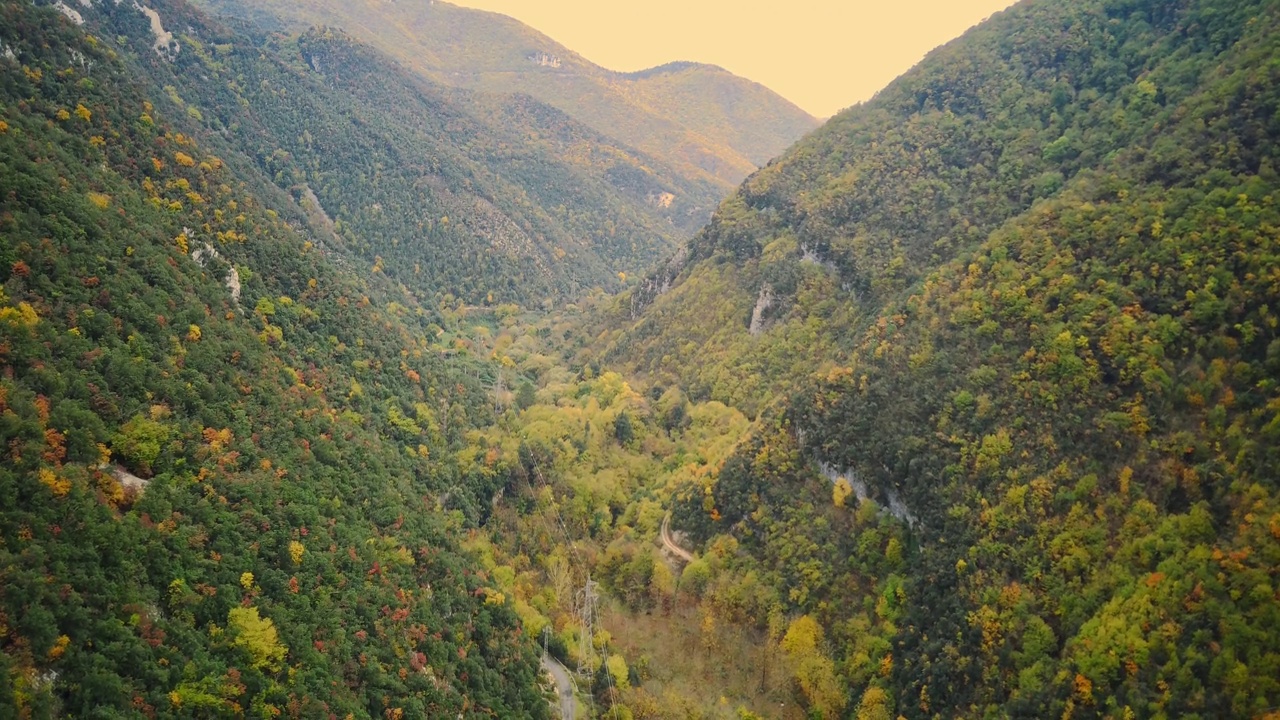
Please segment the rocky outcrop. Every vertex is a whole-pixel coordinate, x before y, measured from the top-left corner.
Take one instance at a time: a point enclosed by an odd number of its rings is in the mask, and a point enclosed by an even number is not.
[[[816,248],[815,248],[802,243],[798,246],[801,252],[801,261],[808,263],[819,265],[829,270],[838,274],[839,270],[838,266],[831,260],[823,257]]]
[[[758,336],[766,329],[767,325],[766,313],[774,306],[776,299],[771,285],[765,283],[761,288],[753,312],[748,332],[753,336]]]
[[[166,30],[158,12],[151,8],[143,5],[137,0],[132,0],[132,8],[147,16],[155,40],[152,47],[158,56],[170,62],[175,62],[182,48],[175,38],[174,34]],[[85,25],[85,18],[81,11],[70,6],[67,0],[56,0],[49,5],[77,25]],[[95,0],[75,0],[84,11],[94,9]],[[0,54],[12,58],[12,51],[6,49]],[[123,0],[113,0],[114,4],[120,5]]]
[[[228,263],[229,268],[224,278],[224,283],[234,304],[239,307],[241,295],[241,281],[239,273],[235,266]],[[207,267],[207,263],[211,259],[226,262],[213,246],[204,242],[202,246],[197,248],[191,252],[191,259],[203,268]],[[189,229],[184,228],[184,233],[190,242],[190,233]]]
[[[665,192],[650,193],[647,197],[649,204],[660,209],[670,209],[676,197],[673,193]]]
[[[690,255],[689,249],[687,245],[680,247],[673,256],[660,266],[653,274],[646,278],[632,291],[630,299],[631,303],[630,316],[633,321],[639,319],[640,315],[659,297],[669,291],[677,278],[688,262]]]
[[[559,57],[543,52],[536,52],[529,55],[527,58],[530,62],[540,67],[559,68],[563,65]]]
[[[59,0],[52,5],[56,9],[77,25],[83,25],[84,21],[83,16],[76,10],[68,6],[61,0]]]
[[[181,50],[180,44],[175,40],[174,35],[166,30],[159,15],[155,10],[145,6],[134,0],[133,7],[148,17],[152,32],[155,37],[153,48],[157,55],[171,63],[176,60]]]
[[[847,480],[860,506],[872,498],[869,486],[856,470],[848,469],[841,471],[826,462],[818,461],[817,465],[822,474],[834,484],[841,479]],[[916,526],[918,519],[893,488],[876,488],[884,494],[885,502],[880,503],[883,510],[912,528]]]
[[[235,266],[231,266],[224,280],[225,284],[234,303],[239,306],[241,294],[241,283],[238,271]]]
[[[150,485],[150,481],[139,477],[131,473],[122,466],[116,465],[111,468],[112,474],[124,489],[141,494]]]

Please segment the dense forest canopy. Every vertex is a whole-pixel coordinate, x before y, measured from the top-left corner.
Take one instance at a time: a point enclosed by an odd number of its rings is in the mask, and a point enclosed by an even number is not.
[[[1280,704],[1280,275],[1280,7],[1265,0],[1026,0],[938,50],[868,103],[849,109],[749,178],[684,246],[675,246],[716,198],[716,183],[692,178],[533,97],[443,87],[331,25],[274,33],[180,3],[1,2],[0,28],[0,717],[546,717],[571,704],[580,718],[1273,717]],[[702,67],[677,64],[637,76],[678,98]]]
[[[905,717],[948,715],[1257,717],[1278,705],[1277,568],[1280,528],[1275,445],[1277,158],[1280,13],[1272,2],[1023,2],[937,52],[867,104],[847,111],[746,183],[682,254],[613,307],[603,325],[604,359],[759,414],[767,429],[676,505],[674,524],[711,546],[733,537],[744,566],[785,572],[797,534],[820,543],[817,527],[786,525],[808,484],[835,482],[836,495],[864,497],[910,531],[898,565],[841,566],[854,549],[819,551],[819,570],[783,608],[814,616],[826,631],[836,675],[851,685],[845,708],[891,707]]]
[[[318,246],[301,209],[242,158],[223,157],[189,135],[197,119],[163,112],[128,53],[152,53],[149,33],[109,40],[86,34],[54,11],[12,1],[1,6],[0,145],[0,437],[5,452],[0,474],[0,715],[21,717],[258,716],[421,717],[446,714],[544,716],[548,708],[536,685],[536,657],[511,609],[485,600],[486,578],[457,544],[457,534],[487,489],[460,476],[448,455],[467,427],[491,414],[482,358],[442,360],[428,327],[451,324],[375,274],[366,282]]]

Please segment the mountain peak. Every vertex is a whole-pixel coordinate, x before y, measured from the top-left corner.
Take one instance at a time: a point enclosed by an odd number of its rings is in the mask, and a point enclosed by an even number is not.
[[[631,72],[617,73],[623,77],[636,80],[645,79],[656,76],[674,74],[687,71],[700,70],[712,73],[732,74],[721,66],[693,61],[673,61],[653,67]]]
[[[212,8],[265,25],[281,25],[299,31],[322,24],[338,26],[422,75],[446,85],[501,94],[524,93],[558,109],[599,132],[664,162],[690,182],[705,183],[724,193],[819,124],[816,119],[769,89],[713,65],[681,61],[631,73],[619,73],[600,67],[542,33],[506,15],[461,7],[448,3],[393,3],[370,0],[261,0],[201,0]]]

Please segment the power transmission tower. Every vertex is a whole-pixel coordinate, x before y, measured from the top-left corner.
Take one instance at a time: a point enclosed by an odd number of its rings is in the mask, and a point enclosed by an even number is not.
[[[581,626],[578,674],[589,674],[594,673],[594,633],[599,595],[598,584],[589,578],[578,595],[580,611],[580,620]]]

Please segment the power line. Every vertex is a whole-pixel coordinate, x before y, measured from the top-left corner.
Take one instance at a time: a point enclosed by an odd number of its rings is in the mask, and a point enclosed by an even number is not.
[[[599,597],[599,585],[591,579],[588,569],[583,589],[579,594],[582,599],[580,606],[580,651],[578,671],[581,675],[584,665],[594,673],[594,667],[590,660],[594,652],[594,629],[597,619],[597,608]],[[535,457],[533,461],[533,469],[541,484],[551,491],[552,507],[561,531],[579,567],[587,568],[569,531],[554,497],[554,492],[545,478]],[[602,655],[601,664],[609,691],[610,706],[615,719],[620,717],[616,701],[616,690],[611,673],[607,665],[607,649]],[[590,690],[588,694],[592,715],[595,714],[594,703]],[[532,488],[526,476],[525,481],[532,495]]]
[[[558,525],[573,556],[577,567],[586,568],[572,536],[568,533],[566,525],[555,501],[554,492],[550,487],[542,473],[535,458],[532,467],[542,486],[548,489],[551,494],[551,504],[557,520]],[[588,686],[587,698],[591,716],[596,716],[593,694]],[[536,500],[537,496],[526,474],[521,476],[531,496]],[[590,596],[593,584],[588,571],[583,593]],[[588,622],[593,626],[595,609],[594,604],[598,596],[597,592],[592,600],[591,617]],[[582,638],[583,629],[582,625],[587,624],[582,613],[578,612],[580,624],[580,642]],[[593,635],[585,635],[589,647],[593,641]],[[578,673],[582,673],[582,658],[580,653]],[[576,693],[576,684],[571,677],[570,681]],[[542,519],[545,524],[549,522],[545,515]],[[548,530],[549,537],[555,534]],[[615,719],[618,713],[614,708]],[[576,599],[571,597],[570,602]]]
[[[585,670],[594,671],[594,667],[591,661],[594,651],[594,628],[596,621],[597,604],[599,599],[598,584],[588,578],[583,588],[579,593],[581,612],[580,616],[581,628],[578,670],[580,674]]]

